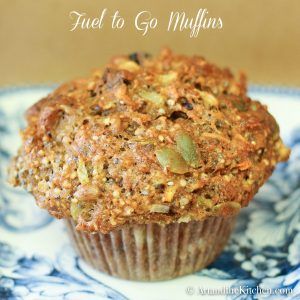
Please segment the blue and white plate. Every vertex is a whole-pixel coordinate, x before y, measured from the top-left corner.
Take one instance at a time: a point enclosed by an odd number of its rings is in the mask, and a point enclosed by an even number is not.
[[[110,277],[94,270],[77,257],[70,245],[62,222],[52,218],[45,212],[37,208],[32,197],[22,190],[10,187],[6,182],[6,170],[9,159],[16,151],[20,143],[18,132],[24,125],[23,113],[26,108],[50,92],[53,87],[30,87],[0,90],[0,299],[68,299],[72,300],[83,299],[141,299],[145,300],[190,299],[300,299],[300,90],[252,87],[250,95],[268,105],[271,112],[279,122],[284,140],[292,148],[291,159],[286,163],[279,165],[271,178],[260,190],[248,208],[243,209],[235,231],[228,245],[219,258],[206,269],[192,275],[172,280],[152,283],[131,282]],[[208,293],[214,296],[202,296]]]

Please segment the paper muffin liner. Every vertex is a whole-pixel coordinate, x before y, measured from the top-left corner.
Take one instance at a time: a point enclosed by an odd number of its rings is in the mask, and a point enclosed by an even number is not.
[[[88,233],[75,230],[75,223],[71,220],[66,220],[68,231],[76,250],[83,260],[96,269],[114,276],[132,280],[151,281],[168,279],[192,273],[201,269],[213,262],[223,249],[235,224],[235,217],[224,218],[218,217],[216,218],[211,218],[202,222],[194,221],[186,223],[174,223],[163,226],[156,224],[134,225],[115,230],[107,234],[97,233]]]

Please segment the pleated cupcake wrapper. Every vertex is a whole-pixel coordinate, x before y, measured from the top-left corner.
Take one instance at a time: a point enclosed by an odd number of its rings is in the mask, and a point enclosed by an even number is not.
[[[218,217],[209,219],[202,222],[193,221],[186,223],[174,223],[164,226],[156,224],[138,225],[134,225],[115,230],[107,234],[82,232],[75,229],[75,223],[71,220],[66,220],[69,234],[78,253],[85,261],[96,269],[114,276],[126,279],[135,280],[148,281],[161,280],[173,278],[198,271],[214,261],[224,248],[234,226],[235,221],[235,217],[227,218],[222,218]]]

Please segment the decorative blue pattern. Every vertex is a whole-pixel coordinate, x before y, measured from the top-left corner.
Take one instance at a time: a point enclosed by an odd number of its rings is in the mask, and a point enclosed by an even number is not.
[[[23,112],[28,104],[25,102],[21,102],[19,109],[16,109],[7,113],[4,109],[5,106],[0,106],[0,162],[1,160],[0,169],[0,225],[8,228],[6,229],[27,232],[45,226],[53,220],[46,212],[42,212],[38,207],[27,204],[34,203],[34,201],[30,195],[22,189],[12,188],[6,181],[6,171],[9,158],[15,153],[16,148],[11,146],[18,144],[18,133],[19,129],[24,127],[24,123]],[[0,94],[1,95],[9,94],[9,89],[4,89]],[[49,88],[44,88],[40,87],[41,91],[49,92]]]
[[[22,253],[14,249],[9,245],[4,243],[0,243],[0,265],[3,275],[0,276],[0,299],[7,299],[11,300],[22,299],[29,295],[38,299],[47,299],[51,297],[67,300],[80,299],[108,299],[125,300],[127,298],[118,292],[98,281],[86,274],[74,252],[70,248],[62,249],[57,256],[55,263],[47,258],[35,255],[31,257],[27,257]]]
[[[258,287],[267,289],[290,288],[294,290],[293,295],[274,296],[268,296],[268,299],[300,299],[300,129],[294,129],[291,142],[292,152],[290,160],[278,167],[268,182],[262,187],[249,207],[243,210],[238,220],[236,229],[226,248],[218,259],[206,269],[195,274],[223,280],[235,280],[230,287]],[[75,255],[69,245],[56,249],[58,254],[51,257],[29,253],[25,253],[26,248],[14,247],[7,241],[0,242],[0,299],[127,299],[122,294],[89,274],[85,266]],[[46,230],[54,223],[52,218],[35,206],[34,202],[31,196],[19,189],[12,188],[6,184],[5,171],[8,160],[17,147],[17,131],[24,124],[18,123],[24,110],[31,102],[23,101],[18,110],[14,109],[8,112],[0,103],[0,231],[15,235],[33,233],[39,230]],[[228,295],[227,299],[260,299],[264,296],[256,293],[252,295]],[[286,93],[295,96],[300,96],[300,91],[296,89],[289,92],[281,89],[281,94]],[[270,93],[272,90],[253,87],[254,92]],[[50,89],[40,87],[41,93],[47,93]],[[9,95],[10,91],[3,91]]]

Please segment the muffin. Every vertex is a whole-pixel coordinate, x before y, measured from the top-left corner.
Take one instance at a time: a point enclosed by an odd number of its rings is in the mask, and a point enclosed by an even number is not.
[[[13,185],[25,187],[35,198],[38,206],[46,210],[56,218],[64,219],[71,239],[79,255],[96,269],[118,277],[136,280],[159,280],[172,278],[197,271],[211,263],[221,252],[229,237],[240,209],[246,206],[271,174],[277,163],[288,159],[289,151],[282,142],[277,123],[264,105],[249,98],[246,92],[246,80],[243,73],[236,79],[228,69],[221,69],[198,56],[189,57],[174,54],[168,49],[164,49],[155,57],[142,53],[114,57],[104,70],[96,70],[88,79],[78,79],[62,85],[28,109],[26,113],[27,126],[22,133],[23,143],[12,163],[9,172],[10,181]]]

